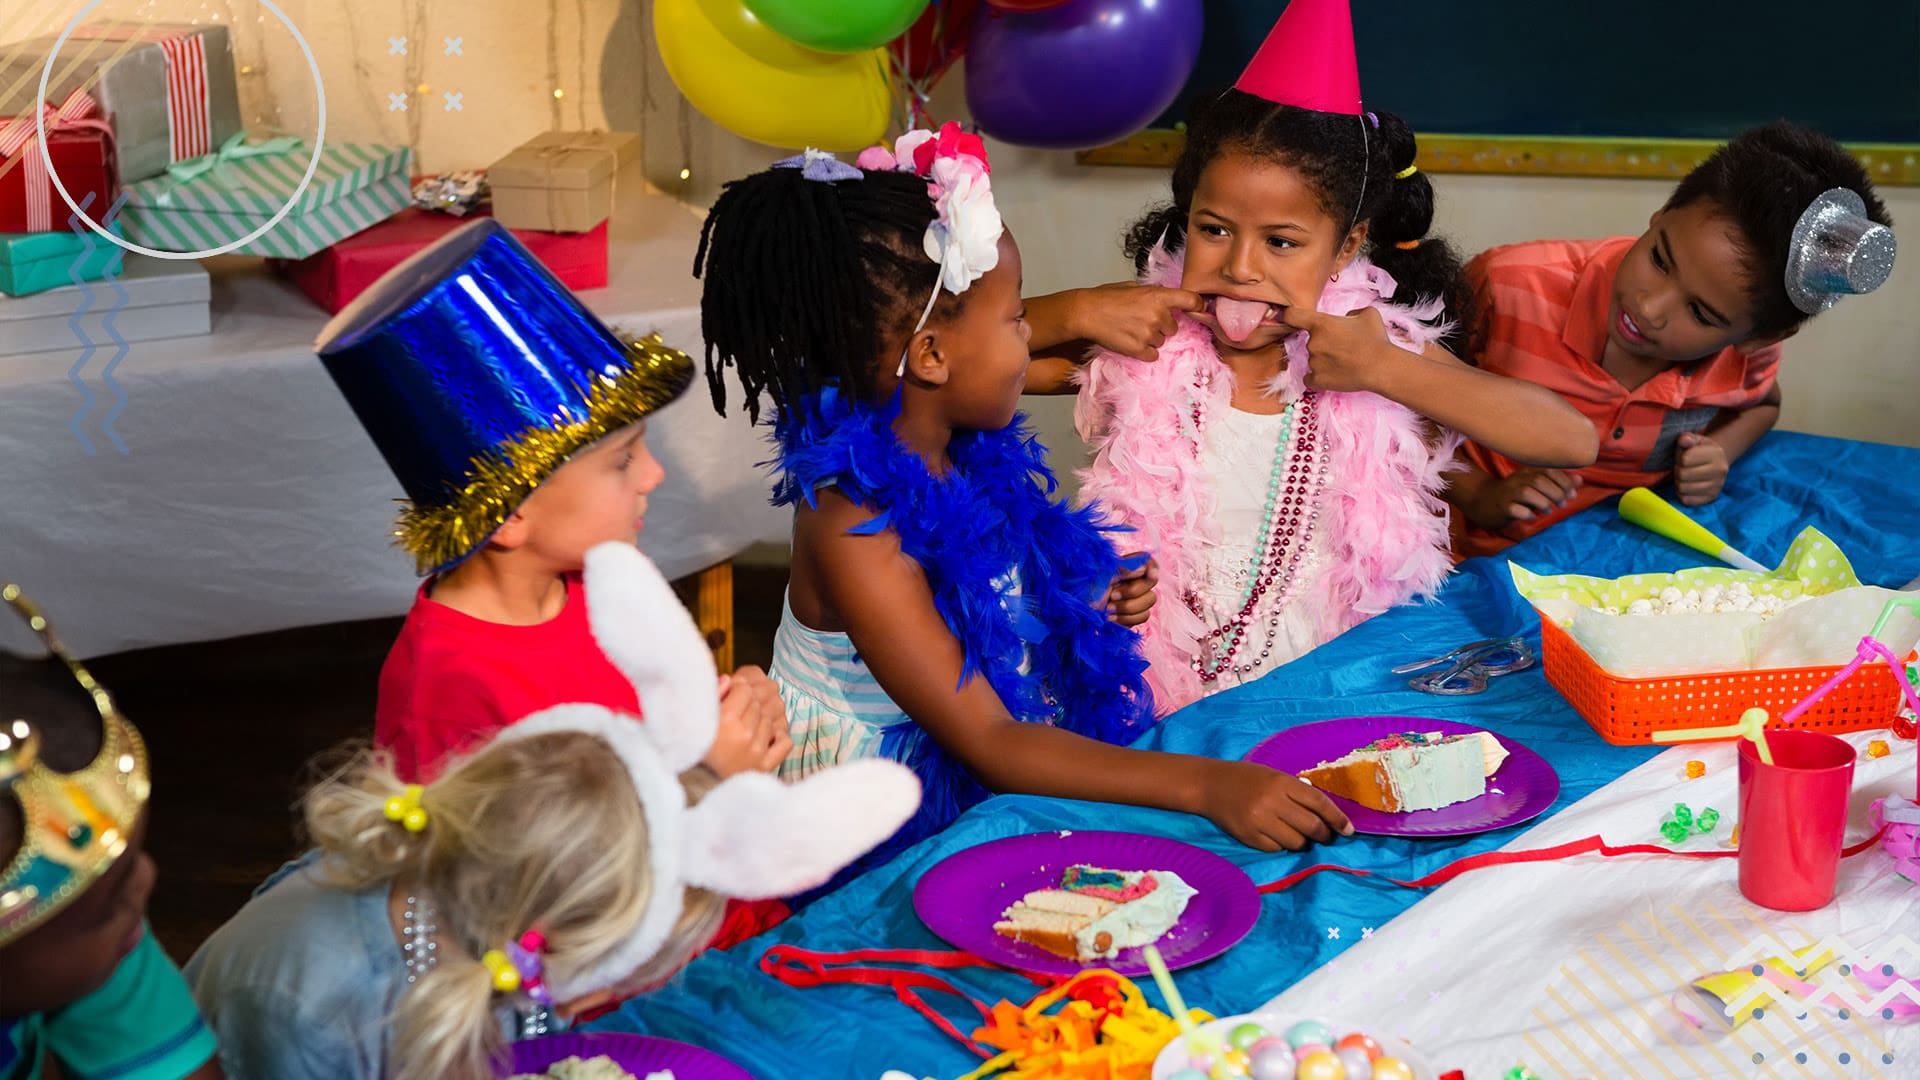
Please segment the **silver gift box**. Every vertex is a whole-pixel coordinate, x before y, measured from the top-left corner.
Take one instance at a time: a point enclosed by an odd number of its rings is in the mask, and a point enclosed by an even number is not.
[[[84,348],[81,333],[107,356],[114,351],[113,332],[129,343],[208,334],[210,327],[210,276],[197,262],[154,258],[128,253],[117,280],[127,299],[119,304],[112,282],[104,280],[54,289],[24,297],[0,297],[0,356]],[[113,316],[111,330],[103,321],[108,314]],[[84,307],[76,328],[73,317]]]
[[[172,161],[168,106],[167,59],[161,44],[83,39],[75,35],[59,47],[46,100],[57,105],[104,65],[105,69],[89,91],[113,126],[121,185],[161,175]],[[180,26],[154,24],[141,29],[190,31],[203,39],[206,65],[210,152],[241,129],[235,68],[228,30],[224,25]],[[7,47],[0,63],[0,118],[30,113],[36,101],[41,73],[57,39],[50,36]],[[76,31],[76,35],[95,29],[91,24]]]

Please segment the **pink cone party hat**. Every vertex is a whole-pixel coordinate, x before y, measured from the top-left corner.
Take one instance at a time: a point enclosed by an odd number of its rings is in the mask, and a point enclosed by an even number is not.
[[[1349,0],[1291,0],[1237,82],[1234,88],[1272,102],[1317,111],[1358,116],[1363,111],[1354,45]]]

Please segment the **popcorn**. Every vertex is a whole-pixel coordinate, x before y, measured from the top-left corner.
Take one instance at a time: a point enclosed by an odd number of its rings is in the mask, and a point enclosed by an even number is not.
[[[1808,594],[1786,599],[1771,593],[1755,593],[1744,583],[1736,583],[1728,587],[1714,586],[1683,591],[1676,587],[1666,587],[1657,597],[1634,600],[1624,610],[1626,614],[1638,615],[1753,613],[1767,619],[1812,598]],[[1616,606],[1594,607],[1609,615],[1622,615],[1622,609]]]

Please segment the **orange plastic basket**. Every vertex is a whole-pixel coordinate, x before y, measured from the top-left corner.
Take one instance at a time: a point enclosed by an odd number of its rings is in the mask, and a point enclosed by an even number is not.
[[[1838,672],[1840,666],[1630,679],[1609,674],[1560,626],[1543,613],[1541,664],[1548,680],[1607,742],[1618,745],[1651,743],[1654,731],[1731,724],[1748,708],[1765,708],[1776,720]],[[1863,667],[1802,715],[1794,727],[1833,733],[1887,727],[1896,717],[1901,693],[1893,671],[1883,663]]]

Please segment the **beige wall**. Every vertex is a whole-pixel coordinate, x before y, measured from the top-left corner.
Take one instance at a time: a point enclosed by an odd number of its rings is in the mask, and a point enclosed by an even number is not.
[[[582,0],[572,5],[486,0],[431,5],[425,0],[283,0],[281,5],[313,45],[327,89],[329,138],[409,142],[428,170],[481,166],[548,126],[606,126],[643,132],[650,176],[704,206],[724,179],[757,169],[781,154],[722,132],[683,104],[653,50],[648,0]],[[1882,193],[1910,239],[1891,283],[1874,296],[1852,300],[1814,322],[1791,346],[1783,375],[1785,428],[1911,445],[1920,439],[1920,188],[1891,188]],[[1068,154],[994,147],[999,204],[1021,240],[1030,291],[1038,292],[1115,279],[1126,272],[1117,241],[1127,221],[1165,192],[1165,175],[1157,170],[1078,167]],[[1467,250],[1543,236],[1593,236],[1637,231],[1669,187],[1665,182],[1544,178],[1440,176],[1440,225]],[[243,75],[242,111],[250,120],[310,133],[314,116],[311,75],[289,36],[255,0],[108,0],[99,13],[175,19],[217,19],[233,26]],[[81,5],[80,0],[9,0],[0,22],[0,40],[56,31]],[[1063,402],[1037,401],[1034,408],[1051,443],[1065,450],[1073,441]],[[959,115],[962,75],[957,69],[936,96],[935,115]],[[386,94],[414,90],[406,112],[389,111]],[[408,35],[408,56],[390,55],[387,38]],[[462,56],[446,56],[442,38],[462,36]],[[447,112],[441,94],[462,91],[462,110]]]

